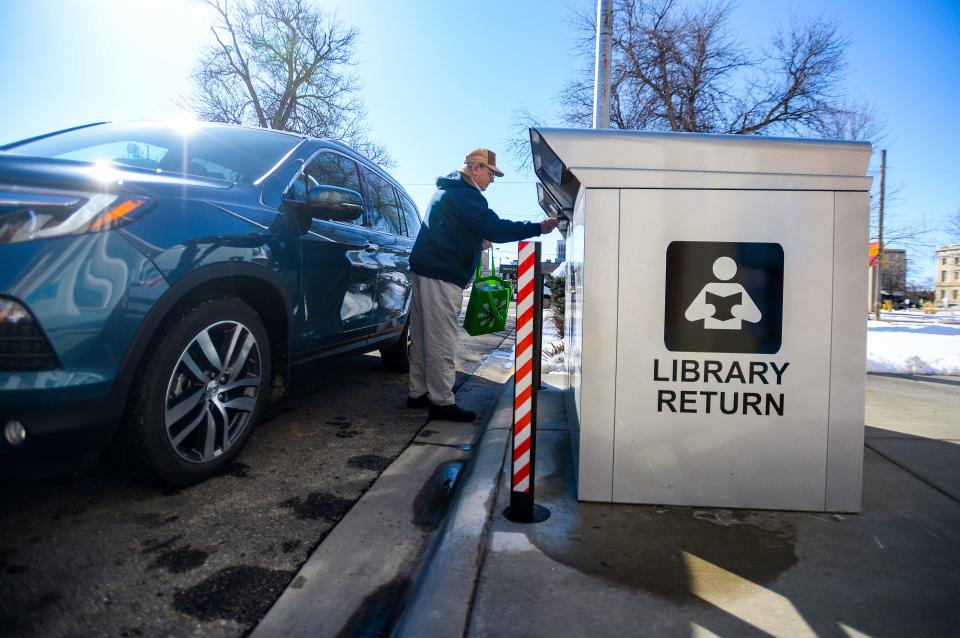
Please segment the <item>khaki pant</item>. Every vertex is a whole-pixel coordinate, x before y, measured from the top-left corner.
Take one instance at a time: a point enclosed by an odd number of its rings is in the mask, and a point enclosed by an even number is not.
[[[462,305],[463,289],[451,283],[410,273],[413,286],[409,334],[411,341],[410,347],[409,394],[412,398],[428,394],[431,402],[442,406],[455,404],[455,398],[452,390],[455,381],[456,365],[456,356],[459,344],[459,331],[458,316]]]

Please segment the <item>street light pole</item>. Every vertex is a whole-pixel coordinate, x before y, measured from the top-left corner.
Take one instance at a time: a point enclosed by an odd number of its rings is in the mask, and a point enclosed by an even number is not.
[[[610,60],[612,49],[612,18],[613,0],[597,0],[597,17],[596,26],[597,30],[594,89],[594,105],[593,128],[609,128],[610,84]]]
[[[881,150],[881,175],[878,228],[878,249],[876,302],[876,319],[880,321],[882,302],[882,288],[883,282],[884,260],[883,228],[884,222],[885,178],[886,156],[886,150]]]

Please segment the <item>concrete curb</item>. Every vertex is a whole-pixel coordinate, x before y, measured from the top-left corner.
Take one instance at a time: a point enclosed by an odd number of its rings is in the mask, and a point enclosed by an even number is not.
[[[457,388],[458,403],[478,413],[476,421],[468,423],[429,420],[399,456],[391,463],[315,549],[279,598],[251,632],[252,637],[299,636],[385,635],[403,613],[409,594],[416,591],[417,576],[424,568],[424,556],[430,556],[469,470],[499,405],[504,387],[511,387],[512,350],[496,349]]]
[[[483,562],[488,531],[510,439],[513,414],[513,378],[504,385],[477,450],[469,463],[442,527],[425,554],[413,586],[411,598],[391,635],[399,638],[406,637],[460,638],[465,633],[479,573]]]

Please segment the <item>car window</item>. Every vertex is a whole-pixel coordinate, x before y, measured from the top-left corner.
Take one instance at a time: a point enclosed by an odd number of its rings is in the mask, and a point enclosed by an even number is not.
[[[119,141],[77,149],[61,154],[58,158],[79,161],[107,161],[114,164],[152,170],[162,170],[161,166],[168,164],[167,157],[171,149],[146,142],[129,140],[131,141]],[[187,164],[177,171],[189,175],[219,179],[233,182],[240,181],[243,176],[239,171],[207,158],[188,155]]]
[[[120,140],[112,142],[85,147],[65,152],[57,156],[61,159],[80,161],[108,161],[115,164],[148,169],[158,169],[160,163],[170,150],[168,147],[132,140],[125,141]]]
[[[402,207],[405,224],[406,236],[414,238],[418,235],[421,223],[419,215],[416,207],[410,199],[404,195],[401,195],[400,199]]]
[[[320,184],[329,185],[361,192],[360,180],[356,162],[349,158],[334,152],[321,152],[312,160],[306,170],[306,174]]]
[[[303,173],[293,182],[285,197],[299,201],[306,201],[306,189],[322,185],[327,185],[345,188],[362,193],[357,163],[353,160],[337,153],[324,151],[314,157]],[[363,225],[363,216],[349,223]]]
[[[189,160],[188,174],[215,178],[230,181],[239,181],[242,176],[240,173],[229,167],[207,158],[193,158]]]
[[[364,169],[371,196],[370,206],[371,216],[371,226],[376,230],[397,235],[402,234],[401,219],[401,214],[395,191],[391,183],[382,177],[368,169]]]
[[[162,123],[110,123],[66,131],[37,139],[15,143],[2,147],[5,153],[102,163],[157,172],[182,174],[226,180],[233,182],[253,182],[271,170],[281,158],[300,142],[299,137],[269,130],[210,125],[200,125],[189,130]]]

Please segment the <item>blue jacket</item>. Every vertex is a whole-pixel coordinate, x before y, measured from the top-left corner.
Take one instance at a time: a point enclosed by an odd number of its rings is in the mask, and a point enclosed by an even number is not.
[[[449,282],[464,288],[473,278],[480,259],[483,239],[496,243],[520,241],[540,234],[540,224],[535,222],[519,222],[500,219],[489,207],[481,191],[465,181],[458,170],[437,179],[437,190],[428,205],[426,215],[411,253],[410,262],[411,270],[422,276]]]

